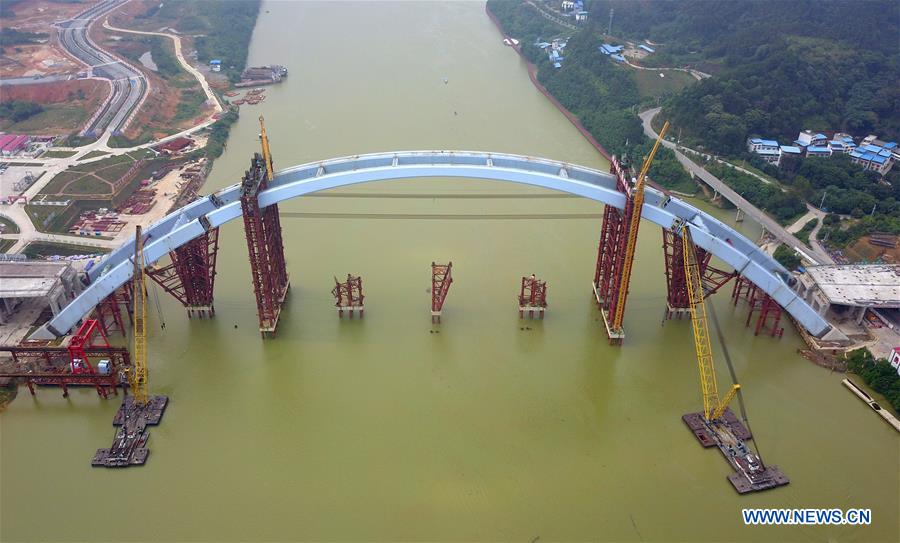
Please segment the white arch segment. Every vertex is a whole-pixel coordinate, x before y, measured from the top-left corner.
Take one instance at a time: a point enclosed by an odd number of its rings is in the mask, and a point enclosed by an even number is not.
[[[545,159],[497,153],[454,151],[408,151],[353,156],[296,166],[278,172],[269,188],[259,194],[260,206],[265,207],[285,200],[328,189],[375,181],[435,177],[484,179],[531,185],[573,194],[620,208],[625,206],[625,196],[615,190],[614,177],[608,173],[580,166]],[[691,229],[694,242],[728,264],[771,296],[813,335],[820,337],[830,330],[830,325],[793,291],[784,280],[790,276],[784,268],[741,234],[711,216],[676,198],[669,198],[655,189],[647,188],[642,217],[664,228],[671,228],[676,221],[685,221]],[[145,265],[151,265],[174,249],[203,234],[206,229],[216,227],[241,216],[239,184],[235,184],[206,197],[202,197],[158,221],[146,229]],[[50,338],[64,334],[82,319],[102,300],[130,279],[132,274],[133,241],[129,241],[108,255],[88,272],[91,284],[32,337]]]

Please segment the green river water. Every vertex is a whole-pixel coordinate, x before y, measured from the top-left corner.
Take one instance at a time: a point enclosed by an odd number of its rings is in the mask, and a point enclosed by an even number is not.
[[[406,180],[344,188],[352,197],[313,196],[280,205],[292,287],[276,340],[260,340],[241,223],[223,226],[214,320],[188,320],[177,303],[151,287],[150,388],[172,398],[162,424],[151,431],[151,457],[143,469],[92,470],[89,459],[112,440],[117,399],[100,400],[92,390],[75,390],[67,400],[54,388],[21,394],[0,417],[0,540],[107,541],[146,540],[347,540],[897,541],[900,450],[896,433],[840,385],[841,376],[815,366],[795,353],[802,343],[790,325],[781,340],[756,336],[744,324],[746,307],[731,308],[727,290],[714,299],[764,459],[781,467],[793,483],[766,493],[738,497],[726,479],[730,468],[717,451],[702,449],[679,417],[702,407],[689,320],[661,323],[665,293],[660,230],[646,222],[641,231],[622,348],[608,347],[590,292],[600,218],[502,219],[495,215],[601,214],[600,204],[512,184],[458,180]],[[268,89],[265,103],[246,108],[210,178],[207,192],[236,182],[258,144],[256,115],[265,114],[277,168],[336,156],[401,149],[477,149],[537,155],[605,169],[607,163],[529,81],[525,66],[485,15],[483,3],[327,3],[265,2],[251,46],[250,63],[282,63],[291,69],[287,82]],[[740,516],[743,507],[871,507],[874,523],[865,527],[744,527]],[[339,321],[332,304],[333,275],[362,274],[367,295],[365,320]],[[519,321],[515,301],[520,276],[535,273],[549,282],[549,310],[545,322]],[[429,324],[430,262],[453,260],[455,278],[439,328]],[[359,214],[451,215],[456,219],[334,217]],[[759,235],[751,225],[740,225],[749,237]]]

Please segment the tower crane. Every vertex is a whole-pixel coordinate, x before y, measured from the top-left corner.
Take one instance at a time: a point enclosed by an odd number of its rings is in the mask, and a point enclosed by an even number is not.
[[[645,181],[647,173],[663,138],[669,127],[670,122],[666,121],[650,153],[644,162],[632,193],[631,204],[632,208],[618,292],[620,297],[616,303],[611,328],[615,330],[622,330],[625,306],[624,302],[629,286],[642,210],[644,199]]]
[[[133,367],[128,373],[128,379],[134,397],[133,401],[140,406],[146,405],[148,401],[147,342],[146,324],[147,318],[142,229],[139,224],[136,228],[134,266],[132,282],[133,291],[134,333]]]
[[[735,383],[724,398],[720,400],[718,390],[711,344],[700,269],[696,256],[696,249],[693,243],[689,228],[682,222],[677,226],[683,239],[683,257],[694,339],[699,371],[704,408],[703,413],[706,420],[711,422],[720,419],[731,401],[740,389],[740,385]]]

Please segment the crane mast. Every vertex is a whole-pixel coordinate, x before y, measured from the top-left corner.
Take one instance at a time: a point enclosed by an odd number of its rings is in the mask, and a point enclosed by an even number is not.
[[[703,412],[706,420],[711,421],[719,419],[724,413],[728,405],[740,388],[740,384],[734,384],[724,399],[720,400],[718,391],[706,309],[704,301],[704,295],[699,264],[696,257],[696,250],[688,227],[683,222],[680,226],[683,242],[683,257],[695,347],[698,364],[704,408]]]
[[[259,118],[260,126],[260,138],[262,147],[263,155],[269,182],[271,182],[274,178],[273,166],[272,159],[269,147],[269,144],[266,132],[264,118],[261,114]]]
[[[620,300],[626,296],[629,286],[635,251],[644,198],[645,179],[648,171],[663,138],[669,127],[668,121],[666,121],[650,153],[644,162],[632,194],[632,208],[622,270],[619,285]],[[612,329],[621,330],[624,318],[625,304],[620,302],[615,304],[615,310],[612,323]]]
[[[133,369],[127,373],[135,403],[142,406],[147,404],[148,398],[147,345],[146,323],[147,319],[146,298],[146,291],[144,277],[144,265],[143,243],[141,227],[139,224],[136,228],[134,270],[132,281],[133,293],[134,346],[133,353]]]

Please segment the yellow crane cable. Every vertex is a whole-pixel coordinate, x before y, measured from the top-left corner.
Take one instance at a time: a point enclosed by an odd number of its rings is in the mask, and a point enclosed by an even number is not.
[[[625,251],[622,271],[618,290],[619,294],[612,322],[612,330],[621,330],[624,317],[624,299],[627,295],[636,247],[637,237],[644,199],[644,191],[646,175],[663,138],[669,127],[668,121],[666,121],[651,151],[643,165],[635,186],[632,197],[633,205]]]

